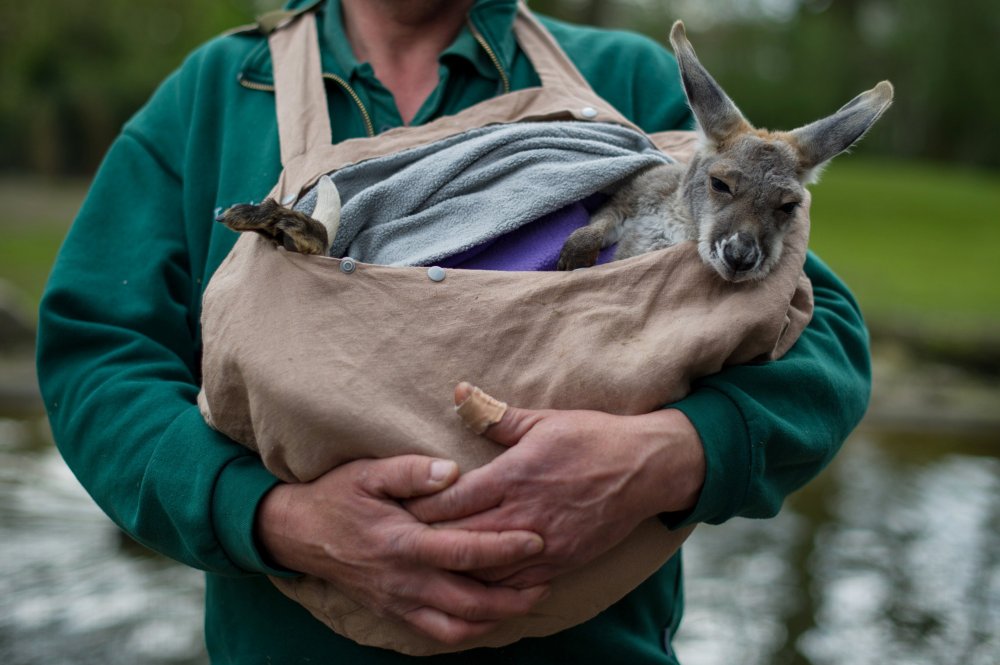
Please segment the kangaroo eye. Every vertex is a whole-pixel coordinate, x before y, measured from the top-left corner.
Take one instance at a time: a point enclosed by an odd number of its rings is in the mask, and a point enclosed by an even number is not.
[[[717,192],[728,194],[732,193],[730,188],[725,182],[720,179],[715,177],[710,178],[712,188]]]
[[[783,212],[790,215],[795,211],[798,206],[798,202],[791,202],[782,205],[778,208]]]

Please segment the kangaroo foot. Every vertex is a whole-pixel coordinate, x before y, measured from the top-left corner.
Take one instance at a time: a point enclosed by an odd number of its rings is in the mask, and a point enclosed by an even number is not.
[[[306,254],[323,255],[327,253],[328,237],[325,227],[318,221],[300,212],[282,206],[272,199],[267,199],[259,205],[239,204],[231,207],[215,219],[237,232],[254,231],[284,246],[287,250]]]
[[[571,270],[593,266],[597,261],[601,249],[602,239],[602,234],[592,227],[585,226],[577,229],[570,235],[563,247],[557,265],[557,270]]]

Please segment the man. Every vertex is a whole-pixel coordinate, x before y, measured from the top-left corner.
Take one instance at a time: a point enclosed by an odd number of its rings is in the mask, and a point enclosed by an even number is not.
[[[40,316],[39,374],[57,442],[70,465],[107,514],[144,544],[207,572],[206,637],[213,662],[403,662],[406,657],[357,645],[333,633],[273,588],[262,573],[319,575],[390,621],[399,620],[447,644],[486,632],[498,621],[527,612],[545,596],[550,579],[588,561],[621,540],[643,518],[658,513],[668,526],[775,514],[783,498],[822,468],[863,413],[868,393],[867,337],[848,292],[814,256],[806,263],[816,296],[815,318],[790,353],[779,362],[732,368],[702,381],[688,398],[657,413],[627,418],[592,412],[513,410],[487,434],[512,448],[492,463],[461,478],[451,462],[412,456],[352,462],[304,485],[281,485],[247,450],[207,428],[197,409],[200,298],[203,288],[234,242],[232,234],[212,221],[219,208],[263,197],[279,174],[270,61],[264,36],[247,32],[215,40],[193,54],[129,124],[111,149],[54,268]],[[430,120],[511,90],[536,85],[538,78],[511,36],[514,0],[326,0],[317,11],[335,142]],[[677,556],[641,587],[595,619],[553,637],[442,658],[456,662],[676,662],[669,646],[681,615],[680,562]],[[672,58],[660,46],[636,36],[545,22],[596,91],[648,132],[683,127],[690,122]],[[317,3],[291,2],[292,10]]]

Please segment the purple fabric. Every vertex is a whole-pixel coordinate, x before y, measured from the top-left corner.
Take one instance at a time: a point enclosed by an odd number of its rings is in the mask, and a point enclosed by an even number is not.
[[[589,223],[591,213],[608,198],[600,193],[562,208],[499,238],[442,260],[436,264],[446,268],[518,271],[538,271],[555,270],[562,246],[569,235],[576,229]],[[615,245],[602,250],[597,263],[606,263],[613,257]]]

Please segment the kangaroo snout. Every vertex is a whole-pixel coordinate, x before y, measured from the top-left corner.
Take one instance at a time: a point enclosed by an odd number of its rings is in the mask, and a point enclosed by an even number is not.
[[[762,262],[763,254],[756,237],[749,233],[741,231],[716,241],[714,249],[716,254],[728,270],[737,278],[758,268]]]

